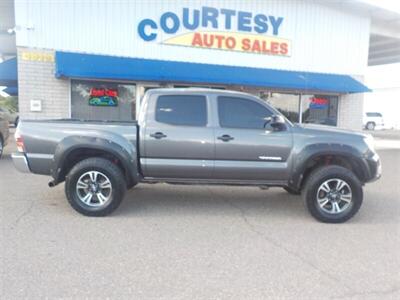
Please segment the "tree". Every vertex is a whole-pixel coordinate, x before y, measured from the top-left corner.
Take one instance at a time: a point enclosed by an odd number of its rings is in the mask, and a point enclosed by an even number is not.
[[[18,110],[18,97],[14,96],[5,97],[1,96],[0,97],[0,107],[4,107],[13,112],[17,112]]]

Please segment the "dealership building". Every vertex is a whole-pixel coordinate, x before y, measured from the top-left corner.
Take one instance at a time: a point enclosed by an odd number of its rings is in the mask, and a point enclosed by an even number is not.
[[[380,64],[399,60],[399,53],[391,50],[398,44],[400,23],[393,24],[387,21],[393,16],[391,12],[373,7],[361,1],[186,1],[50,1],[4,0],[1,11],[6,15],[1,34],[3,61],[0,65],[0,85],[7,86],[9,93],[18,95],[21,119],[73,118],[96,120],[135,120],[141,100],[146,90],[161,87],[204,87],[244,91],[258,96],[278,109],[294,122],[323,124],[353,129],[362,129],[363,95],[370,90],[363,83],[363,74],[368,64]]]

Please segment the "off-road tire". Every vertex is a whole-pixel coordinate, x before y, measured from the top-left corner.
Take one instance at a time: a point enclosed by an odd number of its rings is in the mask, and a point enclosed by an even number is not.
[[[126,182],[123,174],[119,167],[110,161],[102,158],[89,158],[79,162],[71,169],[66,178],[65,183],[65,194],[71,206],[78,212],[86,216],[94,216],[96,217],[109,215],[111,213],[119,206],[124,197],[126,190]],[[79,198],[76,189],[77,183],[81,175],[90,171],[97,171],[106,175],[111,182],[112,190],[112,194],[110,200],[101,207],[92,207],[82,202]]]
[[[1,160],[4,150],[4,144],[1,134],[0,136],[0,158]]]
[[[309,176],[305,184],[303,192],[303,197],[306,206],[310,214],[316,219],[322,222],[329,223],[342,223],[353,217],[358,211],[362,204],[363,198],[363,194],[362,185],[357,177],[349,170],[340,166],[330,165],[332,166],[327,166],[321,167],[313,171]],[[346,182],[350,186],[352,194],[351,203],[347,210],[337,214],[330,214],[321,210],[317,200],[317,192],[322,183],[330,179],[340,179]]]

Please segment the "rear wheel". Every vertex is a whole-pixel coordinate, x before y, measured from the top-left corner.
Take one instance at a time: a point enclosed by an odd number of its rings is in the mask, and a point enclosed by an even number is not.
[[[305,186],[303,196],[307,207],[311,215],[318,220],[327,223],[341,223],[346,221],[355,215],[361,206],[363,199],[362,185],[358,179],[352,172],[345,168],[338,166],[328,166],[317,169],[311,173]]]
[[[113,212],[120,204],[123,199],[126,189],[126,183],[123,175],[118,166],[107,160],[102,158],[89,158],[80,162],[73,167],[66,178],[65,187],[65,193],[70,204],[75,210],[84,215],[89,216],[105,216]]]
[[[374,130],[375,128],[375,123],[373,122],[368,122],[366,126],[367,129],[370,130]]]

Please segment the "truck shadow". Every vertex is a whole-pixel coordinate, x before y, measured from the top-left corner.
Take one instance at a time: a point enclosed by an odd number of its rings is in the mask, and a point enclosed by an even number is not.
[[[185,186],[161,184],[142,184],[127,192],[127,194],[121,206],[115,213],[115,215],[138,215],[142,216],[177,215],[206,215],[210,216],[214,215],[247,214],[258,214],[267,216],[294,218],[309,218],[308,214],[304,208],[301,197],[290,195],[281,188],[272,188],[268,190],[262,190],[257,187],[203,186]]]
[[[127,192],[121,207],[112,215],[117,216],[161,217],[204,216],[247,216],[264,218],[267,220],[277,222],[316,222],[307,211],[301,196],[290,195],[281,188],[272,188],[268,190],[262,190],[256,187],[204,186],[184,186],[161,184],[142,184]],[[364,195],[364,202],[359,212],[348,223],[371,225],[388,224],[397,224],[399,204],[381,194],[379,189],[369,189]]]

